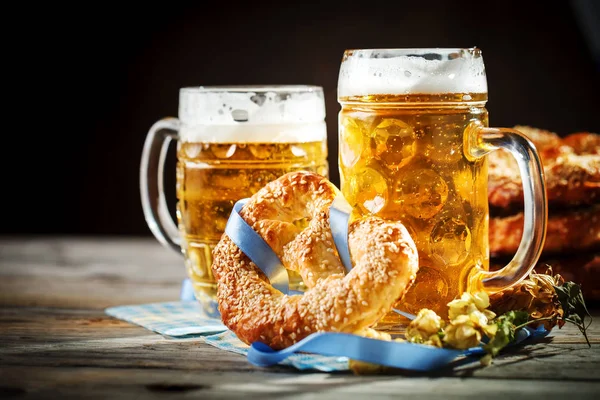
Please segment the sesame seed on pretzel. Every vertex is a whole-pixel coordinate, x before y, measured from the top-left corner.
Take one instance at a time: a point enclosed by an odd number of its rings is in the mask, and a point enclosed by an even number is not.
[[[239,339],[248,344],[259,340],[275,349],[288,347],[314,332],[323,331],[345,332],[377,337],[377,333],[369,328],[390,311],[396,301],[400,300],[415,279],[418,268],[418,259],[416,247],[406,228],[401,223],[385,221],[377,217],[368,217],[352,222],[349,227],[348,243],[354,267],[347,275],[335,249],[329,225],[329,207],[340,191],[323,176],[308,172],[291,172],[269,183],[249,199],[240,212],[241,217],[268,243],[287,269],[298,271],[308,289],[303,295],[286,295],[274,288],[259,268],[224,234],[214,250],[212,269],[217,282],[217,298],[223,323],[237,335]],[[307,228],[301,229],[293,222],[308,219]]]

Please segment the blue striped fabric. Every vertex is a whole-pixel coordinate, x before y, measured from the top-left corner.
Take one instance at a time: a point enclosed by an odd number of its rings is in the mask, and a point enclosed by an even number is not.
[[[138,305],[128,305],[112,307],[105,310],[106,314],[140,326],[165,336],[176,339],[198,337],[208,344],[217,348],[246,356],[249,347],[238,339],[235,334],[226,328],[219,319],[202,317],[202,309],[197,301],[175,301],[177,302],[154,303]],[[344,371],[349,369],[348,357],[334,357],[315,354],[305,354],[297,353],[280,362],[280,365],[286,365],[294,367],[300,370],[316,370],[329,372],[336,371]]]
[[[138,325],[160,334],[172,337],[188,337],[191,335],[202,335],[218,333],[227,330],[220,320],[204,317],[199,303],[195,301],[175,301],[177,302],[154,303],[138,305],[133,305],[119,306],[106,309],[105,312],[109,315]]]

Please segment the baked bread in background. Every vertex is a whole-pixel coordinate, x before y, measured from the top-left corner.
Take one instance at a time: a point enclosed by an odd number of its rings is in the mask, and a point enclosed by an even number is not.
[[[543,254],[552,255],[595,250],[600,250],[600,204],[568,210],[560,209],[549,214],[546,232],[546,238],[543,249]],[[520,243],[524,224],[524,216],[522,211],[506,216],[494,216],[489,219],[489,242],[492,255],[499,256],[514,255]]]
[[[546,241],[536,271],[545,273],[549,265],[555,273],[559,273],[566,279],[581,284],[585,300],[600,301],[600,135],[588,132],[575,132],[561,137],[554,132],[523,125],[514,126],[535,145],[540,156],[544,171],[548,200],[548,220]],[[520,242],[523,228],[523,189],[517,163],[507,151],[499,150],[489,154],[489,170],[488,197],[490,205],[490,219],[489,232],[491,269],[501,268],[515,253]]]
[[[570,134],[563,138],[551,132],[525,126],[514,127],[532,141],[538,151],[543,165],[549,206],[553,208],[595,204],[600,201],[600,135],[584,132]],[[515,209],[522,209],[523,195],[522,183],[517,164],[515,160],[509,152],[502,150],[498,150],[489,154],[488,159],[489,171],[488,196],[491,207],[505,212]]]

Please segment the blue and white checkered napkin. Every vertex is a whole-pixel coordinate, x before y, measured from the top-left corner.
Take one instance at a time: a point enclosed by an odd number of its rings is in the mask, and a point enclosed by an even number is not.
[[[178,301],[174,302],[156,303],[137,305],[129,305],[112,307],[105,310],[108,315],[143,327],[160,334],[176,339],[198,337],[208,344],[220,349],[247,356],[249,346],[242,342],[217,319],[203,317],[200,304],[196,301]],[[349,361],[347,357],[337,357],[297,353],[280,362],[281,365],[292,366],[300,370],[316,370],[328,372],[335,371],[345,371],[349,369]]]

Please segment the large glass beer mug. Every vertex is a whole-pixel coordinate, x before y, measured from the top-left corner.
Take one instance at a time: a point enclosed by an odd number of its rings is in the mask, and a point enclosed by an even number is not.
[[[158,121],[150,128],[143,150],[140,172],[140,190],[145,218],[152,232],[161,243],[183,254],[188,276],[191,280],[195,296],[208,316],[217,316],[216,284],[211,272],[212,250],[222,235],[235,201],[249,197],[270,181],[288,172],[299,170],[308,170],[328,177],[327,142],[323,88],[316,86],[292,85],[287,86],[203,87],[181,88],[179,96],[179,118],[166,118]],[[168,210],[163,189],[163,170],[166,151],[171,140],[177,140],[176,194],[177,198],[177,226],[173,221]],[[300,276],[290,271],[290,289],[304,290]]]
[[[422,308],[433,309],[443,318],[447,317],[447,303],[463,292],[483,289],[494,292],[515,284],[531,271],[539,257],[545,237],[547,214],[546,196],[541,165],[534,146],[516,130],[488,127],[487,82],[481,50],[473,49],[374,49],[348,50],[344,53],[339,74],[338,100],[341,105],[339,116],[339,164],[342,192],[358,216],[371,214],[403,222],[411,234],[418,248],[420,268],[413,286],[395,308],[414,314]],[[524,187],[524,233],[519,248],[511,262],[500,271],[489,272],[488,230],[487,167],[486,154],[497,149],[507,149],[517,158]],[[379,326],[383,328],[403,320],[396,314],[389,314]]]

